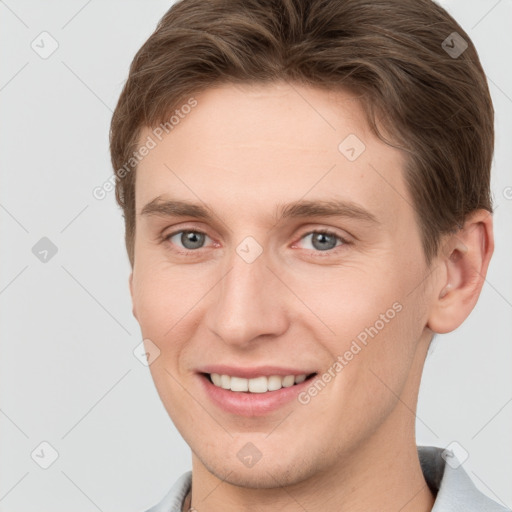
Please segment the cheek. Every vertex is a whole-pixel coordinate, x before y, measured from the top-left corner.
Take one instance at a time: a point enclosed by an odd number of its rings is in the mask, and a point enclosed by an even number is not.
[[[388,388],[399,389],[405,382],[424,326],[423,318],[425,308],[419,291],[412,293],[422,269],[409,267],[410,274],[400,271],[400,265],[394,265],[389,262],[385,269],[376,265],[364,271],[331,271],[329,280],[295,280],[296,294],[307,298],[307,307],[313,314],[302,315],[304,325],[314,332],[317,343],[321,343],[329,355],[328,368],[336,374],[334,386],[339,393],[345,395],[344,400],[354,401],[356,409],[378,399],[385,402],[394,396]]]
[[[362,342],[370,336],[369,332],[389,330],[388,326],[394,321],[404,295],[403,291],[406,287],[400,283],[393,268],[379,268],[378,263],[364,266],[340,267],[311,268],[306,272],[288,272],[284,278],[289,286],[301,300],[303,304],[296,303],[295,309],[303,320],[308,322],[309,328],[316,330],[318,335],[323,337],[336,355],[358,336]]]
[[[134,302],[143,338],[151,340],[159,350],[159,355],[149,367],[153,381],[163,404],[172,420],[178,428],[193,421],[190,409],[190,397],[182,386],[187,376],[181,365],[182,354],[193,333],[191,323],[200,296],[198,286],[193,280],[184,279],[176,269],[160,266],[147,266],[144,270],[140,268],[133,281],[134,293]]]
[[[407,383],[410,379],[415,380],[421,370],[417,367],[415,359],[418,353],[420,340],[423,330],[422,317],[424,309],[415,297],[400,296],[394,293],[386,296],[381,304],[390,308],[377,308],[371,317],[366,317],[366,323],[350,341],[347,355],[353,351],[357,352],[343,370],[343,380],[338,383],[340,391],[359,413],[361,417],[372,417],[377,422],[391,411],[396,404],[399,396],[403,396],[404,389],[411,386]]]
[[[157,265],[148,265],[135,274],[133,279],[134,305],[143,335],[150,338],[154,337],[156,343],[160,343],[169,338],[180,339],[177,335],[189,321],[205,292],[205,286],[208,286],[208,282],[191,272],[184,272],[165,263]]]

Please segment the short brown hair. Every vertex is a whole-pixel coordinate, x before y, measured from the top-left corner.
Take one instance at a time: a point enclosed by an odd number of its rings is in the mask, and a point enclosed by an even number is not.
[[[356,91],[365,109],[370,127],[379,138],[408,152],[405,177],[420,228],[427,264],[438,253],[440,236],[462,226],[467,214],[477,209],[492,211],[490,172],[494,146],[494,112],[484,71],[469,36],[445,10],[430,0],[242,0],[181,0],[172,6],[160,21],[155,31],[136,54],[111,121],[110,144],[112,162],[116,175],[116,198],[124,213],[126,247],[132,268],[134,263],[136,165],[127,171],[126,165],[138,147],[142,127],[154,128],[168,119],[171,112],[192,95],[214,86],[226,83],[267,83],[283,81],[333,90],[342,89]],[[116,170],[124,168],[120,176]]]

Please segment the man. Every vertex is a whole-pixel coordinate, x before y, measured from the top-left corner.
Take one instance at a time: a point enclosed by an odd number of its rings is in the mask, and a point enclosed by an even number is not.
[[[476,490],[461,466],[445,463],[450,454],[436,447],[415,446],[415,410],[424,361],[433,335],[454,330],[468,317],[479,296],[493,250],[492,211],[489,180],[494,139],[493,110],[483,70],[469,37],[444,10],[429,0],[273,0],[185,0],[173,5],[135,58],[112,120],[111,149],[116,178],[116,197],[124,212],[133,310],[145,340],[151,374],[166,410],[192,451],[192,468],[151,511],[356,511],[505,510]]]

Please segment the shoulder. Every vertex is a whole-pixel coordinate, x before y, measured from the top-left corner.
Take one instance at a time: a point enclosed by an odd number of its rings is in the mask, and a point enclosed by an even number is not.
[[[182,503],[190,488],[192,472],[188,471],[179,477],[177,481],[173,485],[167,494],[163,497],[161,501],[146,511],[147,512],[181,512],[182,508]]]
[[[450,451],[439,447],[429,446],[418,446],[418,453],[425,480],[436,497],[432,512],[464,511],[469,512],[512,512],[507,508],[502,506],[478,490],[454,454]]]

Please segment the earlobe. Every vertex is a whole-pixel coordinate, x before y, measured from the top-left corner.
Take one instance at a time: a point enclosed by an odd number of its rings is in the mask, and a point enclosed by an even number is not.
[[[463,227],[454,234],[449,236],[444,245],[444,250],[442,255],[438,257],[437,265],[443,268],[442,277],[434,290],[435,297],[433,301],[427,325],[434,333],[445,333],[450,332],[459,327],[472,311],[479,297],[485,278],[494,247],[492,214],[485,210],[478,210],[468,217]]]

